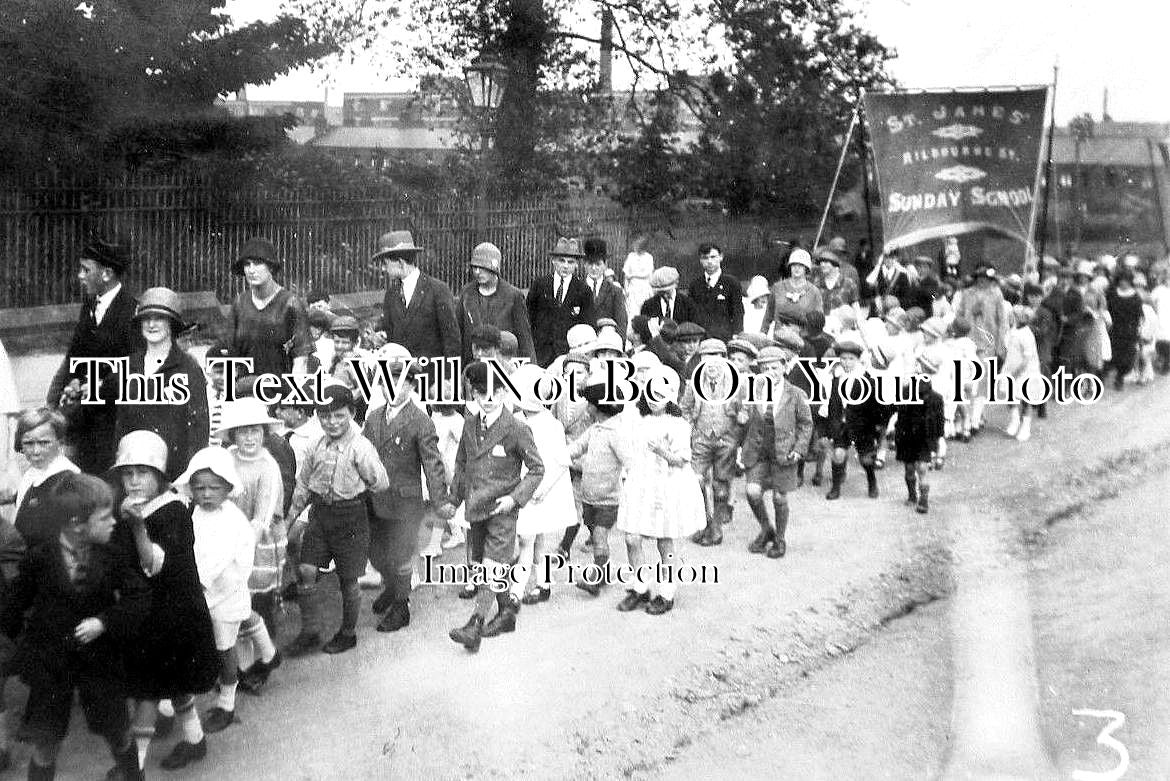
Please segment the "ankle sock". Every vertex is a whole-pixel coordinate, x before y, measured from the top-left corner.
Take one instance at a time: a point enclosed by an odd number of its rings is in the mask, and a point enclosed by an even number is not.
[[[220,682],[218,688],[215,703],[217,707],[229,712],[234,711],[236,692],[238,683],[225,684]]]

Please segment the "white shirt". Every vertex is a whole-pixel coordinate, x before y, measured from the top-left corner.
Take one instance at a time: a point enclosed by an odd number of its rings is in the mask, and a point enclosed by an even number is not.
[[[407,306],[412,299],[415,290],[421,274],[417,268],[413,268],[410,273],[404,276],[401,281],[402,285],[402,293]]]
[[[664,318],[673,318],[674,299],[675,291],[669,291],[663,295],[662,302],[663,314]]]
[[[605,283],[604,277],[596,279],[588,278],[587,282],[593,294],[595,300],[599,297],[601,286]]]
[[[485,431],[495,424],[496,422],[502,414],[504,408],[502,404],[493,413],[488,414],[480,412],[481,423],[484,427]]]
[[[554,295],[559,303],[563,303],[571,280],[573,276],[562,276],[556,273],[554,276]]]
[[[98,325],[103,321],[104,315],[122,287],[120,282],[108,291],[97,296],[95,301],[94,312],[95,321]]]
[[[721,274],[721,270],[719,270],[710,275],[706,275],[706,280],[708,287],[714,287],[718,282],[720,278]]]

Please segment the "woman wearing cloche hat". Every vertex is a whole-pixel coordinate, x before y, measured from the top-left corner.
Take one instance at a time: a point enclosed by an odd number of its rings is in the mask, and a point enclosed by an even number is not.
[[[156,287],[144,291],[140,298],[133,321],[145,340],[145,347],[129,356],[126,375],[113,375],[103,383],[102,397],[115,407],[115,437],[119,440],[131,431],[146,430],[158,434],[167,446],[167,464],[163,474],[169,481],[179,474],[195,452],[207,445],[209,433],[209,413],[205,375],[196,360],[177,343],[176,337],[188,328],[183,318],[178,294],[168,288]]]
[[[288,290],[280,286],[274,278],[283,265],[272,242],[263,238],[252,238],[245,243],[232,267],[233,272],[244,277],[248,287],[232,303],[228,318],[228,337],[235,355],[253,358],[253,372],[257,374],[281,374],[306,371],[305,362],[314,349],[309,333],[306,310],[302,302]]]
[[[762,333],[768,334],[775,321],[775,310],[781,303],[787,303],[799,308],[802,315],[813,310],[822,310],[823,303],[820,291],[808,278],[812,270],[812,261],[808,251],[798,248],[790,253],[787,262],[789,276],[776,282],[771,289],[771,295],[764,313],[760,329]]]

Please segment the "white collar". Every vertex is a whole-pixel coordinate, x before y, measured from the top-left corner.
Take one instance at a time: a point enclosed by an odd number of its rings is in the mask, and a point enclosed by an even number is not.
[[[480,414],[482,423],[485,423],[485,428],[489,428],[494,425],[503,413],[504,407],[501,405],[496,411],[490,414],[486,414],[481,411]]]
[[[21,476],[17,486],[16,507],[19,509],[27,492],[30,488],[40,486],[49,478],[62,472],[80,473],[80,469],[71,460],[60,454],[42,469],[29,466]]]
[[[713,286],[717,283],[721,276],[721,269],[710,275],[705,275],[709,286]]]
[[[120,282],[104,293],[97,295],[95,303],[101,305],[103,309],[109,306],[122,288],[122,284]]]
[[[139,511],[144,519],[162,507],[171,502],[177,502],[184,503],[182,497],[172,489],[168,489],[144,504]]]

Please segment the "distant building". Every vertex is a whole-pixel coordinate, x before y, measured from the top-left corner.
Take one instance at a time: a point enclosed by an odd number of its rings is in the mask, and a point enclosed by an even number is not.
[[[1062,249],[1080,241],[1080,250],[1109,251],[1110,246],[1129,243],[1164,249],[1170,238],[1167,227],[1170,204],[1170,123],[1103,122],[1080,122],[1072,127],[1057,127],[1053,139],[1053,185],[1049,198],[1049,246],[1053,246],[1058,220]]]
[[[354,166],[381,169],[387,167],[394,159],[418,162],[439,162],[455,148],[457,141],[455,131],[449,128],[375,126],[371,127],[342,127],[332,128],[310,141],[311,145],[327,151],[343,162]]]

